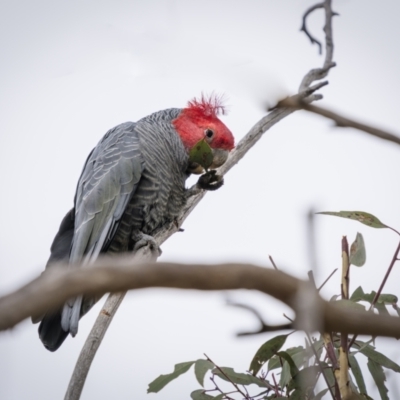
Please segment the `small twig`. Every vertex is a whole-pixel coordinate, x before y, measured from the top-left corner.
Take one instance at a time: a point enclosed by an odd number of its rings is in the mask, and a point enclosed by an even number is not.
[[[224,394],[225,398],[229,400],[234,400],[234,399],[227,395],[234,393],[237,393],[236,389],[235,391],[227,392],[223,392],[219,387],[215,381],[214,374],[210,377],[210,379],[213,383],[215,385],[215,389],[212,390],[216,391],[214,390],[221,392],[219,393]],[[206,392],[208,392],[208,390],[203,391]]]
[[[317,351],[316,350],[310,336],[308,332],[305,331],[305,333],[307,337],[309,343],[308,343],[311,348],[313,353],[314,353],[315,359],[320,372],[324,378],[324,379],[329,390],[331,394],[333,400],[337,399],[334,394],[332,389],[329,384],[329,382],[324,369],[320,362]],[[339,400],[340,400],[340,398],[338,399]]]
[[[293,323],[287,324],[273,325],[269,325],[265,323],[260,313],[254,308],[248,305],[240,303],[236,303],[228,300],[227,305],[245,309],[251,312],[258,319],[260,324],[260,328],[256,331],[245,332],[241,332],[237,333],[237,337],[244,336],[254,335],[266,332],[270,332],[274,331],[281,330],[293,329]]]
[[[335,273],[337,270],[337,268],[333,270],[333,271],[320,286],[317,290],[319,293],[321,290],[330,279]]]
[[[275,269],[275,270],[279,270],[278,269],[271,255],[269,255],[269,259],[271,262],[271,263]]]
[[[279,392],[278,387],[279,387],[276,381],[274,373],[272,373],[272,377],[274,384],[274,390],[277,397],[281,396],[281,394]]]
[[[309,265],[314,274],[318,273],[317,272],[317,258],[315,248],[316,250],[316,245],[315,222],[315,211],[311,206],[307,213],[306,218],[306,229],[307,229],[306,233],[307,241],[308,259]]]
[[[400,242],[399,242],[394,255],[389,266],[387,271],[379,288],[375,295],[370,307],[370,311],[371,310],[378,300],[381,293],[393,268],[395,264],[398,259],[398,255],[400,251]]]
[[[309,32],[306,23],[307,17],[313,12],[318,9],[323,8],[324,8],[324,3],[319,3],[309,8],[304,14],[302,20],[302,25],[300,31],[303,31],[310,40],[312,44],[317,44],[319,48],[319,54],[322,54],[322,46],[321,42],[312,36]]]
[[[324,79],[327,75],[330,69],[337,65],[333,62],[333,51],[334,47],[333,43],[332,22],[333,15],[338,15],[332,11],[331,4],[331,0],[326,0],[322,3],[318,4],[312,8],[310,12],[323,7],[325,10],[325,24],[324,28],[325,36],[325,47],[326,49],[324,62],[322,68],[318,68],[310,70],[304,77],[300,85],[299,91],[301,92],[310,86],[314,81]]]
[[[204,353],[204,355],[208,361],[212,363],[231,384],[235,387],[238,392],[244,396],[244,398],[248,398],[248,396],[246,396],[246,394],[241,391],[237,384],[232,381],[224,372],[221,368],[217,365]]]
[[[354,120],[343,116],[328,109],[317,106],[311,105],[303,101],[296,101],[292,98],[288,98],[283,100],[278,103],[278,107],[292,108],[297,110],[302,109],[325,117],[334,121],[338,127],[348,127],[363,131],[371,135],[391,142],[400,145],[400,136],[383,130]],[[398,234],[400,233],[391,228],[393,230]]]

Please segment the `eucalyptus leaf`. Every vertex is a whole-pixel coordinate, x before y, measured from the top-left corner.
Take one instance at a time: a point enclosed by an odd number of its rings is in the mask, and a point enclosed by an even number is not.
[[[217,397],[211,396],[205,393],[203,389],[198,389],[200,390],[196,390],[191,393],[191,399],[196,400],[210,400],[221,399],[223,398],[223,394],[218,395]]]
[[[279,351],[282,347],[286,341],[288,335],[278,335],[263,344],[256,353],[251,362],[249,370],[254,375],[256,375],[264,364],[267,361]]]
[[[361,301],[365,301],[371,303],[372,303],[374,298],[375,298],[376,293],[377,292],[373,291],[370,293],[364,293],[362,288],[358,287],[353,293],[350,298],[351,301],[355,301],[356,302]],[[380,295],[377,302],[381,303],[390,304],[394,304],[398,302],[398,298],[396,295],[390,294],[380,294]]]
[[[375,228],[390,228],[381,222],[378,218],[371,214],[365,212],[359,211],[342,211],[338,212],[319,212],[315,214],[329,215],[355,220],[360,222],[368,226]]]
[[[400,372],[400,366],[396,363],[381,353],[375,350],[371,349],[371,347],[363,347],[358,351],[376,363],[387,368],[391,369],[396,372]]]
[[[355,301],[355,302],[363,300],[365,294],[361,286],[359,286],[353,293],[350,298],[351,301]]]
[[[242,385],[246,385],[255,384],[260,387],[268,387],[268,383],[250,374],[238,373],[233,370],[233,368],[227,367],[222,367],[218,369],[216,367],[213,371],[214,374],[220,378],[226,381],[231,382]]]
[[[204,387],[204,378],[207,372],[207,371],[212,370],[214,366],[210,361],[202,359],[200,359],[196,361],[194,369],[196,378],[200,385]]]
[[[298,346],[296,347],[289,348],[285,350],[293,359],[293,360],[298,368],[299,368],[299,362],[301,366],[304,356],[303,354],[305,350],[303,346]],[[278,355],[275,355],[269,360],[268,365],[268,371],[270,371],[281,367],[282,365],[282,361]],[[295,361],[298,360],[298,362]]]
[[[289,352],[281,351],[277,353],[277,357],[278,356],[284,359],[284,362],[281,375],[280,382],[280,386],[284,387],[289,383],[292,378],[296,376],[299,372],[299,370],[295,364],[293,359],[292,358],[288,353]]]
[[[392,305],[395,310],[397,313],[400,318],[400,308],[396,305],[398,304],[394,304]]]
[[[327,393],[329,389],[327,388],[323,390],[316,395],[312,400],[321,400],[326,393]]]
[[[282,388],[286,387],[292,379],[292,376],[290,372],[290,367],[288,363],[284,361],[283,364],[280,377],[279,384]]]
[[[388,304],[398,303],[398,297],[392,294],[381,294],[379,297],[378,301],[381,302]]]
[[[384,303],[379,301],[373,306],[377,309],[379,314],[384,315],[390,316],[389,312],[386,307]]]
[[[363,394],[367,394],[367,390],[365,384],[363,375],[357,360],[355,356],[352,354],[348,354],[349,361],[351,369],[351,371],[356,381],[359,391]]]
[[[342,308],[355,310],[356,311],[365,311],[365,307],[362,305],[357,303],[350,300],[344,299],[340,299],[335,302],[335,305],[337,305]]]
[[[350,255],[349,260],[350,264],[354,265],[358,267],[362,267],[365,264],[366,260],[366,252],[365,245],[363,237],[361,233],[357,233],[355,241],[351,244],[350,251]]]
[[[388,394],[388,390],[385,385],[386,377],[383,370],[382,366],[370,359],[368,359],[368,361],[367,365],[370,372],[375,382],[380,394],[382,400],[389,400]]]
[[[318,371],[319,373],[320,367],[315,365],[313,366],[307,367],[299,371],[299,372],[292,380],[289,385],[289,389],[300,389],[305,388],[314,387],[316,382]]]
[[[186,362],[180,363],[175,365],[174,370],[171,374],[161,375],[154,380],[150,383],[148,388],[147,393],[157,393],[163,388],[170,382],[189,370],[191,366],[196,362],[191,360],[190,362]]]

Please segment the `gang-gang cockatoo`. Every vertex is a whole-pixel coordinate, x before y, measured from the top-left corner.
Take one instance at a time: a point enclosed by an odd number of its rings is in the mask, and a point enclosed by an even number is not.
[[[203,172],[202,165],[193,161],[189,155],[196,144],[205,141],[211,149],[211,181],[215,176],[213,169],[223,165],[234,146],[234,138],[230,131],[217,116],[225,111],[219,97],[213,95],[188,102],[187,107],[182,109],[174,108],[156,112],[136,122],[125,122],[108,131],[88,156],[78,183],[73,207],[65,216],[51,247],[51,254],[46,267],[58,261],[67,261],[71,263],[89,263],[96,259],[100,253],[112,254],[136,250],[154,240],[152,235],[165,224],[174,221],[189,195],[184,183],[190,174]],[[80,296],[68,301],[59,311],[33,318],[34,322],[40,322],[39,336],[46,348],[51,351],[57,350],[70,332],[73,337],[77,333],[79,320],[93,305],[96,300],[90,297]]]

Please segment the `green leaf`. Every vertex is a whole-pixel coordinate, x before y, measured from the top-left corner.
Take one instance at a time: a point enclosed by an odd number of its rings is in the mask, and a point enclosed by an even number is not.
[[[389,398],[387,394],[388,393],[388,389],[386,387],[384,383],[386,379],[382,366],[370,359],[368,359],[368,361],[367,365],[370,372],[375,382],[380,394],[382,400],[389,400]]]
[[[358,388],[361,394],[362,393],[367,394],[367,391],[362,373],[359,365],[357,360],[353,354],[349,353],[348,356],[351,369],[351,371],[356,381]]]
[[[338,212],[319,212],[315,214],[330,215],[349,219],[356,220],[364,224],[374,228],[390,228],[381,222],[378,218],[371,214],[365,212],[357,211],[342,211]]]
[[[189,163],[195,163],[200,165],[207,170],[211,165],[213,161],[213,154],[211,148],[205,140],[201,139],[200,141],[195,144],[192,148],[189,153]]]
[[[317,376],[318,373],[320,369],[319,366],[314,365],[314,366],[307,367],[299,371],[299,372],[293,379],[290,383],[289,385],[289,389],[304,389],[312,387],[314,387],[316,382]]]
[[[284,387],[289,383],[291,379],[299,373],[299,370],[295,364],[293,359],[292,358],[288,353],[284,351],[280,351],[276,355],[284,359],[284,361],[280,380],[280,384],[283,388]]]
[[[355,301],[355,302],[363,300],[363,298],[365,294],[361,286],[359,286],[353,293],[350,298],[351,301]]]
[[[277,355],[285,360],[288,364],[290,368],[290,373],[293,378],[297,373],[298,375],[299,370],[295,364],[294,361],[287,351],[281,351],[277,353]]]
[[[316,395],[312,400],[321,400],[326,393],[327,393],[329,389],[327,388],[323,390]]]
[[[400,317],[400,308],[396,305],[398,304],[394,304],[392,305],[393,307],[396,311],[399,317]]]
[[[364,293],[362,288],[358,287],[353,293],[350,298],[351,301],[355,301],[356,302],[361,301],[365,301],[371,303],[375,297],[376,293],[377,292],[373,291],[370,293]],[[378,301],[380,303],[390,304],[394,304],[398,302],[398,297],[392,294],[380,294]]]
[[[386,307],[384,303],[378,301],[374,306],[378,311],[378,313],[382,315],[386,315],[388,316],[390,315],[389,312]]]
[[[361,233],[357,233],[355,241],[351,244],[350,251],[350,256],[349,260],[350,264],[354,265],[358,267],[362,267],[365,264],[366,260],[366,252],[365,245],[363,237]]]
[[[337,305],[341,308],[358,311],[366,311],[364,306],[350,300],[344,299],[340,299],[335,302],[335,305]]]
[[[378,301],[381,302],[389,304],[397,303],[398,301],[398,297],[392,294],[381,294],[379,297]]]
[[[290,367],[288,363],[284,361],[283,364],[280,377],[279,384],[282,388],[287,386],[292,379],[292,377],[290,371]]]
[[[332,366],[331,366],[324,362],[320,362],[320,366],[324,369],[326,378],[327,378],[329,386],[332,387],[333,387],[336,381],[336,380]]]
[[[280,335],[271,339],[263,344],[259,349],[253,358],[250,365],[250,371],[255,375],[257,374],[265,362],[267,361],[279,351],[284,344],[288,336],[289,335]]]
[[[204,378],[208,370],[212,370],[214,366],[210,361],[202,359],[200,359],[196,361],[194,369],[196,378],[200,385],[204,387]]]
[[[400,372],[400,366],[396,363],[381,353],[371,348],[371,346],[367,347],[360,348],[359,352],[361,353],[376,363],[387,368],[391,369],[396,372]]]
[[[292,400],[303,400],[307,398],[308,398],[304,390],[300,389],[296,389],[295,391],[291,393],[289,399]]]
[[[286,352],[292,357],[295,364],[299,369],[303,361],[304,356],[303,352],[305,350],[303,346],[296,346],[298,347],[294,347],[286,349]],[[277,368],[281,368],[282,364],[283,364],[281,359],[276,355],[269,360],[268,365],[268,371],[270,371]]]
[[[191,393],[191,398],[194,400],[213,400],[217,399],[220,400],[222,399],[224,395],[222,394],[219,395],[215,397],[213,396],[207,395],[209,394],[204,393],[204,389],[198,389],[200,390],[196,390]]]
[[[233,370],[233,368],[227,367],[222,367],[219,369],[214,368],[213,372],[215,375],[224,380],[229,382],[233,382],[237,384],[244,385],[256,384],[260,387],[268,387],[268,383],[250,374],[238,373]]]
[[[147,393],[157,393],[163,388],[170,382],[175,379],[189,370],[191,366],[196,362],[192,361],[186,362],[180,363],[175,365],[174,370],[171,374],[161,375],[150,383],[148,388]]]

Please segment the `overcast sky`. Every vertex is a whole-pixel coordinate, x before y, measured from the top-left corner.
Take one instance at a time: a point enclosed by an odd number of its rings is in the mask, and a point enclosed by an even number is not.
[[[1,1],[0,6],[0,169],[2,188],[0,203],[0,293],[7,293],[40,274],[49,256],[49,248],[63,216],[71,208],[76,184],[87,155],[109,128],[126,121],[134,121],[161,109],[184,106],[192,97],[215,90],[226,95],[230,113],[223,119],[238,140],[264,115],[262,104],[272,104],[281,96],[295,92],[305,72],[323,63],[316,49],[299,30],[302,13],[315,2],[307,0],[187,1],[76,1]],[[299,111],[275,126],[226,177],[223,189],[208,194],[184,224],[185,232],[177,234],[163,245],[163,261],[196,262],[247,261],[267,266],[270,253],[281,269],[304,279],[309,269],[305,217],[308,210],[361,210],[373,213],[390,226],[400,229],[400,189],[398,181],[400,148],[352,130],[333,128],[331,122]],[[208,356],[221,366],[230,366],[241,372],[247,370],[254,352],[274,334],[242,339],[235,338],[236,331],[256,329],[256,322],[250,314],[224,306],[226,294],[153,289],[133,292],[126,297],[103,342],[91,370],[81,399],[186,399],[198,386],[191,371],[156,394],[146,395],[147,384],[162,373],[169,373],[176,363]],[[400,91],[399,0],[335,0],[334,9],[341,15],[334,20],[335,61],[339,65],[329,74],[329,85],[322,90],[325,99],[320,104],[377,126],[400,133],[398,95]],[[62,399],[81,347],[99,311],[99,303],[81,322],[76,339],[69,337],[56,353],[46,351],[37,336],[37,328],[27,320],[8,332],[0,333],[0,399]],[[351,292],[361,284],[366,292],[377,289],[399,240],[390,230],[375,230],[354,222],[323,216],[316,217],[318,267],[316,274],[318,284],[339,264],[341,235],[348,235],[350,241],[361,231],[367,244],[367,265],[352,271]],[[282,313],[291,311],[267,296],[243,291],[229,293],[229,298],[256,306],[270,323],[283,323]],[[396,340],[379,340],[377,346],[400,364],[400,346]],[[340,292],[338,273],[321,293],[327,298]],[[313,16],[309,24],[314,34],[322,39],[322,12]],[[395,268],[384,292],[398,294],[399,268]],[[394,398],[400,397],[400,379],[388,374]],[[290,339],[289,345],[305,343],[301,332]]]

